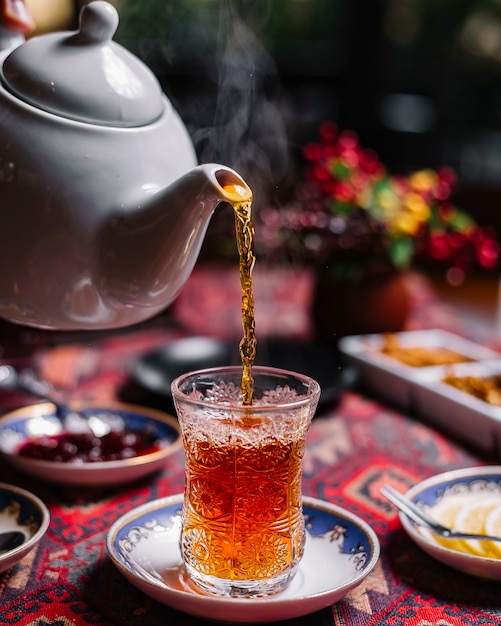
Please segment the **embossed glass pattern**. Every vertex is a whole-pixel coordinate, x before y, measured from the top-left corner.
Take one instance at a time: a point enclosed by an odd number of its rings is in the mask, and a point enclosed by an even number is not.
[[[265,595],[275,593],[285,587],[294,575],[304,550],[305,533],[301,492],[302,462],[309,426],[318,401],[320,390],[316,382],[305,376],[271,368],[257,367],[253,369],[254,393],[252,406],[243,406],[239,381],[241,367],[214,369],[182,376],[173,383],[173,395],[181,427],[186,457],[186,480],[181,538],[181,552],[189,574],[195,583],[207,591],[230,596]]]

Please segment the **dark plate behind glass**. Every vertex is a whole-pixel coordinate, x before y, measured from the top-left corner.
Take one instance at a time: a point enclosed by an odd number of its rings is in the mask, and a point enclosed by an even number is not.
[[[132,375],[135,381],[140,387],[158,398],[171,398],[170,385],[174,378],[181,374],[189,371],[224,365],[237,365],[241,363],[238,351],[238,342],[228,342],[206,337],[191,337],[172,342],[144,355],[134,364]],[[353,386],[357,379],[357,371],[354,366],[346,362],[340,354],[334,350],[314,343],[292,341],[280,339],[264,339],[259,342],[255,365],[263,365],[292,370],[310,376],[318,381],[322,390],[320,405],[336,401],[341,392]]]

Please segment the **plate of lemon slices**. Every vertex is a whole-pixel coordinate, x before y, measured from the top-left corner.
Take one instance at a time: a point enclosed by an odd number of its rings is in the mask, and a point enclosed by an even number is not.
[[[449,566],[475,576],[500,580],[501,576],[501,466],[484,466],[454,470],[431,477],[413,486],[406,495],[432,517],[445,526],[464,532],[500,536],[500,541],[465,540],[442,538],[423,526],[418,526],[401,512],[400,517],[404,529],[415,542],[432,557]]]

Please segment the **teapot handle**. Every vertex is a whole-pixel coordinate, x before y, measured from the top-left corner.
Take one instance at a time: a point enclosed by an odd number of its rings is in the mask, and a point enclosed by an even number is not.
[[[35,29],[35,24],[24,0],[0,0],[0,50],[4,50],[14,48],[22,44],[25,40],[25,35],[29,33]]]
[[[25,37],[22,34],[16,33],[0,25],[0,51],[13,49],[21,45],[25,41]]]

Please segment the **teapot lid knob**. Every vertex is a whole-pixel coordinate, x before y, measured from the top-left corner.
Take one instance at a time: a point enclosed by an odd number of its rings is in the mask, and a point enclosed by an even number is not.
[[[74,36],[86,40],[89,42],[104,42],[112,39],[118,27],[119,21],[118,13],[115,7],[108,2],[101,0],[96,0],[84,6],[80,15],[79,32]]]
[[[93,0],[81,9],[79,31],[51,33],[34,37],[17,47],[6,57],[0,70],[1,82],[10,93],[27,103],[52,114],[81,122],[107,126],[136,127],[152,123],[160,118],[168,104],[159,83],[151,70],[137,57],[122,46],[112,40],[119,23],[118,12],[114,6],[105,0]]]

